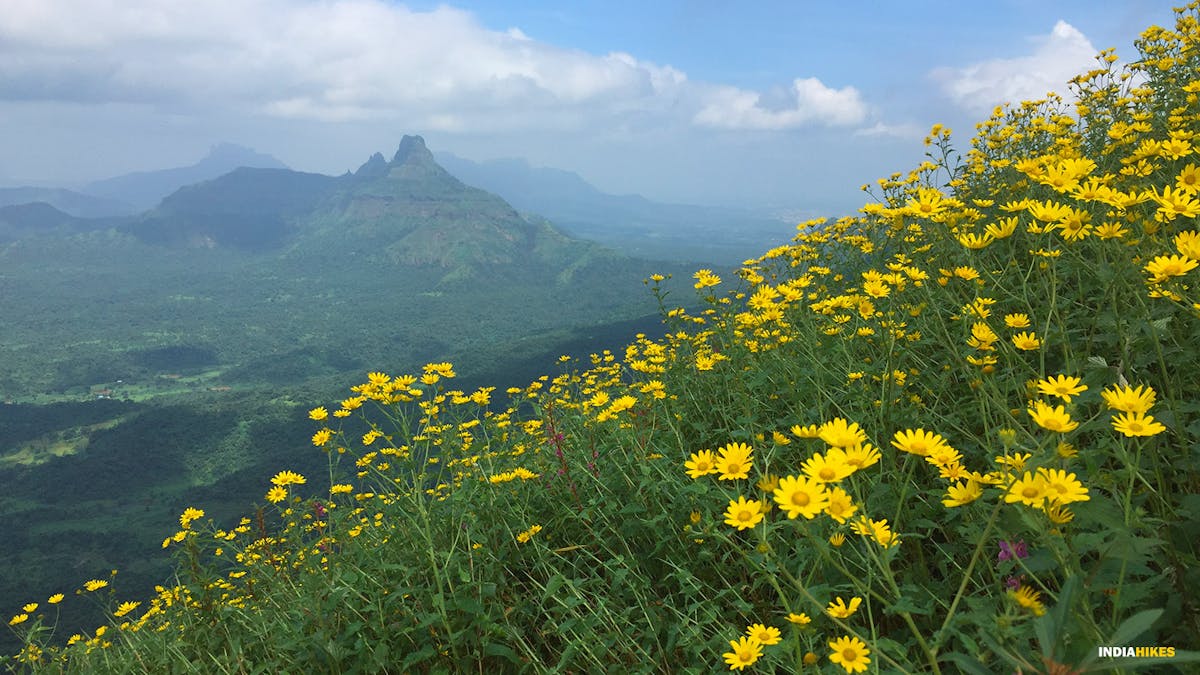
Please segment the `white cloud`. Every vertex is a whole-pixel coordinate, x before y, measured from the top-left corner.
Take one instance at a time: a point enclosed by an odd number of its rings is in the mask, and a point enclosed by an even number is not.
[[[830,88],[816,78],[797,79],[784,90],[761,93],[719,84],[690,81],[684,72],[621,52],[598,55],[537,41],[515,26],[495,31],[480,24],[474,14],[446,6],[419,12],[385,0],[220,0],[165,2],[158,0],[0,0],[0,104],[30,102],[77,104],[140,104],[181,114],[224,113],[319,121],[384,121],[428,131],[575,130],[637,126],[780,130],[810,125],[856,126],[866,118],[866,107],[856,88]]]
[[[495,126],[543,123],[535,111],[626,110],[669,108],[686,78],[681,72],[619,53],[599,56],[534,41],[516,28],[496,32],[480,25],[472,14],[444,6],[422,13],[379,0],[333,0],[322,2],[292,2],[288,0],[221,0],[162,3],[157,0],[48,2],[0,1],[0,101],[136,102],[167,106],[216,106],[285,117],[331,120],[399,117],[410,123],[438,125],[450,112],[463,123]]]
[[[778,130],[794,128],[814,123],[828,125],[851,125],[859,123],[866,117],[866,107],[856,89],[852,87],[833,89],[826,86],[817,78],[794,79],[792,90],[786,94],[786,106],[766,106],[763,94],[734,87],[713,87],[704,97],[706,102],[693,118],[698,125],[728,129]]]
[[[853,136],[872,137],[890,137],[907,140],[920,140],[926,135],[928,130],[913,124],[906,123],[896,124],[887,124],[883,122],[876,122],[873,126],[856,129]]]
[[[1067,83],[1075,75],[1091,67],[1097,51],[1085,35],[1069,24],[1059,20],[1049,35],[1035,38],[1032,54],[1014,58],[989,60],[960,68],[939,68],[930,74],[955,103],[973,112],[987,112],[999,104],[1041,99],[1051,90],[1068,99]]]

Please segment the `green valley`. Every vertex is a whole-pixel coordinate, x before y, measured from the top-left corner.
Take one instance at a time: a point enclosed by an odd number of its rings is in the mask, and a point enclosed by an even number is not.
[[[281,464],[320,474],[325,461],[304,434],[302,406],[339,393],[374,369],[412,370],[429,361],[452,361],[463,375],[462,385],[524,385],[556,357],[622,347],[634,332],[662,333],[657,304],[641,281],[652,273],[688,274],[676,264],[641,261],[562,234],[546,221],[518,213],[498,197],[460,183],[437,165],[419,137],[406,137],[391,162],[377,154],[356,173],[335,177],[266,168],[245,168],[180,190],[140,216],[96,220],[70,217],[46,205],[4,207],[11,218],[0,254],[0,388],[0,479],[7,488],[0,500],[0,533],[8,543],[0,600],[11,606],[31,587],[67,589],[100,570],[119,569],[123,587],[147,589],[166,581],[171,569],[159,546],[179,508],[201,502],[218,518],[241,514],[248,496]]]

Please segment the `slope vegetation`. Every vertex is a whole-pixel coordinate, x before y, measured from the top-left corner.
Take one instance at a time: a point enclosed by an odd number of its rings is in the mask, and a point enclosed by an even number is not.
[[[199,664],[209,672],[356,671],[710,672],[715,669],[844,672],[1064,672],[1148,666],[1181,673],[1197,661],[1200,522],[1200,346],[1197,342],[1200,188],[1194,140],[1200,125],[1200,24],[1195,3],[1180,11],[1176,30],[1147,29],[1134,64],[1119,70],[1110,52],[1074,81],[1077,106],[1054,97],[999,109],[959,157],[948,130],[936,125],[929,136],[930,162],[878,186],[877,199],[853,218],[803,224],[793,243],[767,252],[729,279],[704,269],[694,275],[703,310],[663,309],[670,331],[663,340],[634,339],[623,354],[601,353],[505,393],[486,387],[457,390],[454,366],[437,362],[403,373],[373,372],[341,399],[311,408],[312,446],[328,457],[328,477],[279,467],[244,520],[225,528],[210,522],[200,503],[187,508],[163,545],[177,557],[179,580],[138,601],[129,588],[109,597],[112,622],[68,638],[53,633],[59,589],[30,589],[31,603],[9,621],[27,642],[16,659],[34,670],[188,670]],[[103,573],[78,591],[101,598],[114,584]]]

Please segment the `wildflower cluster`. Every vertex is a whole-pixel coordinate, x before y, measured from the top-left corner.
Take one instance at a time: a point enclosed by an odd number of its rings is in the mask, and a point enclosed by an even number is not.
[[[1065,672],[1089,669],[1095,646],[1117,636],[1144,634],[1163,644],[1195,642],[1196,493],[1200,488],[1196,267],[1200,267],[1200,175],[1193,143],[1200,130],[1200,4],[1180,9],[1175,30],[1150,28],[1138,44],[1142,57],[1122,69],[1110,50],[1073,83],[1073,105],[1055,96],[996,109],[960,157],[948,129],[937,124],[927,137],[928,162],[865,187],[873,200],[853,216],[801,222],[793,240],[727,273],[700,269],[691,281],[697,300],[686,307],[667,307],[664,275],[646,280],[665,312],[662,338],[638,335],[622,352],[603,351],[508,391],[454,389],[455,367],[435,362],[408,374],[371,373],[340,402],[311,409],[312,444],[329,458],[329,485],[288,470],[264,477],[266,505],[226,530],[191,507],[164,544],[179,555],[181,583],[150,598],[116,603],[111,626],[58,648],[36,606],[14,613],[8,625],[26,640],[19,659],[28,664],[92,663],[87,653],[121,641],[142,662],[168,669],[215,645],[238,644],[238,659],[292,671],[319,651],[332,668],[392,670],[674,670],[682,663],[798,672],[824,661],[843,672]]]

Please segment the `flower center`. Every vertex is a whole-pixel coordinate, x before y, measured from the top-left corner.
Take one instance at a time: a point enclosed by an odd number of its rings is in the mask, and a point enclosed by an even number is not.
[[[810,501],[809,495],[806,492],[798,491],[791,496],[791,502],[795,505],[803,507],[808,505]]]

